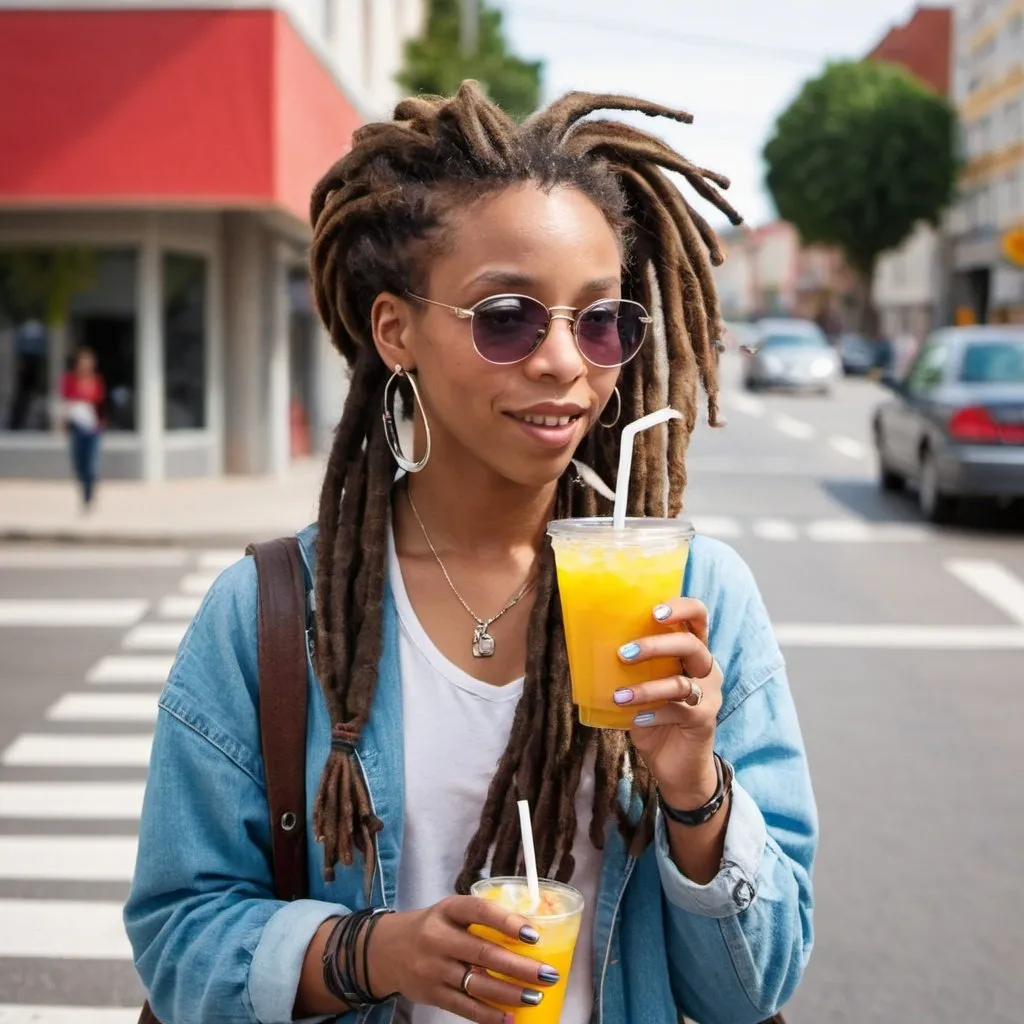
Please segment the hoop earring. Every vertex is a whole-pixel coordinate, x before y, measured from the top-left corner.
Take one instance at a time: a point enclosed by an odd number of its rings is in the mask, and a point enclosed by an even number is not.
[[[607,429],[616,426],[621,416],[622,408],[621,396],[617,385],[613,392],[613,396],[616,402],[616,410],[614,418],[609,423],[599,418],[598,421],[599,425]]]
[[[392,374],[385,386],[383,400],[383,420],[387,444],[398,466],[408,473],[419,473],[427,466],[431,452],[431,434],[424,407],[414,376],[397,363]],[[408,380],[417,406],[423,419],[426,436],[426,448],[421,460],[411,461],[403,453],[391,401],[396,383],[401,378]]]

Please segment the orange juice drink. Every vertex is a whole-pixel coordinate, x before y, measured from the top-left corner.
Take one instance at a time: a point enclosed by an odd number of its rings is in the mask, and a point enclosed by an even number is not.
[[[674,627],[659,626],[652,615],[655,606],[680,594],[694,527],[686,521],[674,519],[627,519],[625,529],[615,530],[610,519],[593,518],[553,521],[548,527],[554,550],[574,699],[581,724],[601,728],[630,729],[638,708],[620,709],[613,701],[614,691],[680,673],[679,660],[665,657],[628,666],[616,654],[622,645],[660,631],[671,631]]]
[[[526,878],[499,877],[477,881],[471,888],[472,895],[500,903],[502,907],[525,916],[541,936],[537,945],[531,945],[485,927],[473,925],[470,931],[520,955],[552,966],[559,972],[561,980],[553,986],[540,984],[533,986],[544,993],[543,1001],[536,1007],[508,1007],[516,1024],[558,1024],[566,993],[566,988],[576,942],[580,928],[584,903],[582,894],[571,886],[544,879],[540,880],[541,899],[538,908],[532,909]],[[514,979],[504,979],[517,986],[524,983]]]

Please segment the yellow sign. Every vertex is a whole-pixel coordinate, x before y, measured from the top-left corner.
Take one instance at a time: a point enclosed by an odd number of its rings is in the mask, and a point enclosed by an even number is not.
[[[1002,240],[1002,251],[1005,258],[1016,266],[1024,268],[1024,228],[1017,228],[1004,233]]]

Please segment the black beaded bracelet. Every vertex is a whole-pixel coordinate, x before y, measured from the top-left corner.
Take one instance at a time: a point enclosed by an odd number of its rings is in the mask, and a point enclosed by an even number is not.
[[[659,791],[658,798],[662,812],[672,821],[688,827],[697,827],[711,820],[721,809],[732,788],[734,770],[731,764],[715,753],[714,758],[717,775],[717,785],[714,794],[703,806],[695,810],[680,810],[672,807],[665,802]]]
[[[339,919],[332,929],[325,944],[322,960],[324,984],[330,994],[354,1009],[381,1004],[393,998],[394,994],[376,998],[369,989],[369,940],[381,917],[394,912],[387,908],[368,908]],[[362,978],[358,977],[356,969],[359,943],[363,939]]]

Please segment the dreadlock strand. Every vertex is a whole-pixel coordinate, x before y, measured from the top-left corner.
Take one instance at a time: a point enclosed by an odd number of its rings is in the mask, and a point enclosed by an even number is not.
[[[574,91],[552,104],[547,109],[532,116],[524,125],[524,132],[547,136],[560,142],[571,125],[600,110],[615,110],[627,112],[639,112],[651,117],[663,117],[687,124],[692,123],[694,117],[687,112],[629,96]]]

